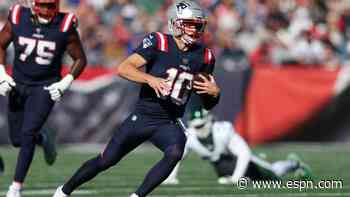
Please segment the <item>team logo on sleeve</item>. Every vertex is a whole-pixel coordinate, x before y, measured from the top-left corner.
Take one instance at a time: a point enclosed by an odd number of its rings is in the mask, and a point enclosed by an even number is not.
[[[151,40],[153,37],[152,35],[148,36],[150,37],[144,38],[143,43],[143,48],[148,48],[152,46],[153,44]]]

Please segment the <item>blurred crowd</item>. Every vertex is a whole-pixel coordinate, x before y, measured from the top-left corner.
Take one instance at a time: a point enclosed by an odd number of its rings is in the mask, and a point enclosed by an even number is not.
[[[267,66],[282,67],[286,65],[301,65],[312,68],[336,69],[340,66],[348,64],[350,59],[350,0],[197,0],[208,10],[209,24],[203,41],[214,49],[218,61],[218,65],[228,71],[245,69],[250,66]],[[162,31],[167,32],[167,9],[174,0],[61,0],[61,10],[74,12],[78,15],[80,33],[87,52],[90,66],[101,66],[110,67],[118,63],[127,56],[143,37],[147,33],[155,31]],[[8,0],[0,0],[0,24],[6,20],[8,7],[13,2]]]

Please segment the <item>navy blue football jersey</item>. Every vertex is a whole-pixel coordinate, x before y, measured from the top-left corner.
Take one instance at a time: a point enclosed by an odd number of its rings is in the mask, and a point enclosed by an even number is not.
[[[13,41],[15,52],[15,56],[13,64],[13,77],[16,82],[32,85],[46,85],[58,81],[61,77],[61,69],[62,61],[68,42],[68,35],[76,30],[77,23],[75,15],[71,13],[59,13],[49,24],[45,25],[37,23],[34,19],[30,8],[27,8],[20,5],[16,5],[10,10],[9,19],[12,27]]]
[[[171,90],[170,95],[165,98],[158,98],[154,90],[147,84],[143,84],[141,88],[137,109],[139,109],[144,113],[158,117],[175,118],[182,117],[187,103],[192,91],[192,81],[195,74],[202,72],[212,74],[215,63],[215,59],[211,50],[200,44],[195,45],[187,51],[183,51],[179,49],[172,35],[168,35],[157,32],[156,33],[152,33],[145,37],[140,45],[134,52],[142,56],[147,62],[145,66],[145,71],[154,76],[168,79]]]

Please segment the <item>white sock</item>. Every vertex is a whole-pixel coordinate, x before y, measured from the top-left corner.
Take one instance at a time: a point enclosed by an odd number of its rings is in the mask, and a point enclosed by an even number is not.
[[[22,188],[22,183],[16,182],[15,181],[10,185],[10,189],[17,190],[21,190]]]
[[[68,195],[64,193],[62,189],[63,187],[64,186],[60,186],[58,189],[59,191],[59,195],[64,197],[68,197]]]
[[[287,173],[291,172],[296,169],[297,165],[298,166],[296,162],[295,161],[285,160],[283,161],[278,161],[273,163],[272,166],[273,170],[278,176],[282,176],[287,174]]]
[[[137,194],[133,193],[130,197],[139,197]]]

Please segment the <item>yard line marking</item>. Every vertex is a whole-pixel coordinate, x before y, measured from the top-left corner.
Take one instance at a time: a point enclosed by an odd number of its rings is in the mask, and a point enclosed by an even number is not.
[[[274,193],[276,194],[271,193],[253,194],[231,193],[233,194],[227,194],[213,195],[193,194],[180,194],[172,196],[174,197],[230,197],[234,196],[245,197],[261,197],[282,196],[291,196],[295,197],[310,196],[325,196],[329,197],[330,196],[334,197],[341,196],[349,196],[350,194],[350,193]],[[169,197],[169,195],[153,195],[150,197]]]
[[[43,189],[41,190],[24,190],[23,193],[25,195],[32,195],[30,196],[36,195],[34,196],[40,195],[38,196],[46,195],[55,194],[53,193],[57,190],[55,189]],[[94,190],[78,190],[74,192],[74,195],[86,195],[97,194],[98,192]],[[7,190],[6,191],[2,190],[4,191],[0,191],[0,196],[6,196]]]

